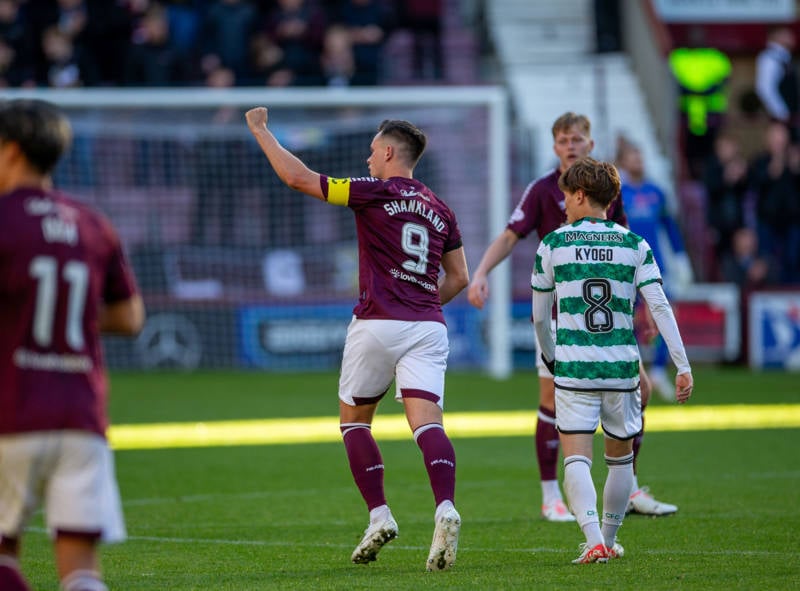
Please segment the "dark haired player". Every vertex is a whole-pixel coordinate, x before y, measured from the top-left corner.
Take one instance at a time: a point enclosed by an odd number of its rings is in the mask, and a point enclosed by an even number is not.
[[[122,541],[126,536],[114,471],[113,458],[105,437],[107,384],[99,332],[134,334],[140,330],[145,317],[142,302],[116,232],[108,220],[90,207],[53,189],[50,175],[72,138],[68,121],[53,105],[40,101],[16,100],[0,102],[0,590],[13,591],[29,589],[18,567],[19,541],[32,512],[44,503],[47,526],[53,538],[57,571],[64,591],[106,591],[100,572],[96,548],[99,541]]]
[[[464,289],[470,279],[455,214],[428,187],[413,178],[413,171],[426,146],[426,136],[412,124],[401,120],[384,120],[371,143],[367,161],[370,177],[332,178],[314,172],[279,144],[267,127],[267,108],[257,107],[246,113],[247,124],[279,177],[289,187],[331,204],[349,207],[355,214],[359,257],[359,299],[346,338],[339,385],[340,426],[353,477],[370,512],[370,523],[351,558],[356,563],[372,562],[383,545],[398,536],[398,527],[386,501],[383,484],[384,462],[370,430],[373,418],[380,401],[395,381],[395,399],[402,402],[411,431],[422,453],[436,503],[434,535],[427,562],[427,570],[445,570],[455,562],[461,519],[454,505],[455,481],[455,451],[443,428],[444,379],[449,348],[442,306]],[[440,278],[440,265],[446,274]]]

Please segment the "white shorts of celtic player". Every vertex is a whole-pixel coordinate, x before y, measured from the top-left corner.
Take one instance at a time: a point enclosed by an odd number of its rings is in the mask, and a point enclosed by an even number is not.
[[[14,538],[20,535],[34,511],[44,504],[46,524],[52,536],[56,531],[99,533],[103,542],[119,542],[125,540],[126,534],[115,475],[113,456],[105,439],[93,433],[74,431],[52,431],[0,436],[0,535]]]
[[[339,387],[339,399],[349,405],[361,404],[377,400],[385,393],[394,379],[396,386],[395,400],[402,401],[403,390],[414,391],[414,396],[428,396],[442,408],[443,404],[445,373],[449,351],[447,329],[444,324],[434,321],[413,322],[409,321],[353,318],[348,328],[344,351]]]
[[[641,396],[639,388],[633,392],[612,392],[608,391],[588,392],[576,392],[555,387],[556,425],[559,431],[565,433],[594,433],[600,424],[607,435],[617,439],[630,439],[642,429]]]

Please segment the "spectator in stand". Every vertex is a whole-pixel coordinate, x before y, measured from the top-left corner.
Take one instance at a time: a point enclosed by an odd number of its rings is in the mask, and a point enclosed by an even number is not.
[[[733,233],[745,224],[745,208],[749,193],[747,159],[742,155],[738,141],[730,134],[722,133],[715,140],[714,149],[705,166],[703,179],[707,197],[707,223],[713,234],[715,260],[718,264],[731,251]]]
[[[199,49],[200,32],[203,24],[201,19],[205,12],[205,8],[200,8],[197,0],[170,0],[166,6],[169,25],[169,33],[173,46],[181,59],[196,61]]]
[[[220,67],[232,69],[238,83],[245,83],[251,79],[252,73],[250,44],[257,25],[257,13],[250,0],[217,0],[208,7],[204,21],[204,54],[202,60],[202,68],[205,75]]]
[[[24,25],[32,46],[33,72],[38,85],[50,85],[51,72],[55,56],[46,54],[45,46],[60,44],[69,48],[78,70],[82,72],[92,60],[92,56],[88,55],[83,48],[86,27],[88,20],[86,6],[84,0],[63,0],[43,2],[43,1],[30,0],[20,4]],[[65,40],[56,42],[52,40],[54,36],[50,31],[55,28]],[[63,53],[64,47],[53,50],[59,54]],[[64,60],[63,56],[59,56],[55,61]],[[74,86],[74,84],[65,83],[61,86]]]
[[[745,291],[771,285],[777,285],[780,281],[780,271],[771,256],[759,255],[757,233],[749,227],[741,227],[733,233],[731,251],[725,254],[721,262],[721,276],[724,281],[735,283]]]
[[[79,37],[84,33],[87,23],[88,17],[86,4],[84,0],[58,0],[58,17],[57,26],[61,31],[72,39],[77,42]]]
[[[26,31],[26,24],[22,17],[17,0],[0,0],[0,87],[27,86],[33,86],[35,82],[32,67],[32,56],[29,44],[30,37]]]
[[[712,151],[714,138],[726,121],[728,106],[728,89],[732,66],[730,58],[722,52],[714,48],[706,47],[679,47],[670,52],[668,60],[670,68],[678,85],[678,107],[680,111],[680,144],[683,152],[685,169],[681,172],[693,180],[702,180],[702,168]]]
[[[755,86],[756,92],[766,112],[771,119],[785,124],[790,128],[793,141],[797,142],[800,138],[800,89],[798,85],[797,65],[793,62],[792,53],[797,45],[794,31],[786,25],[773,26],[768,32],[766,46],[758,55],[756,61]]]
[[[680,230],[669,210],[666,196],[663,190],[645,176],[644,160],[640,149],[624,138],[620,138],[616,159],[621,181],[621,197],[628,220],[630,230],[645,239],[651,246],[652,252],[664,278],[665,290],[668,294],[673,290],[685,285],[691,281],[691,268]],[[654,353],[649,375],[653,386],[662,398],[671,401],[675,398],[674,382],[667,376],[666,366],[669,354],[666,344],[660,336],[656,336],[653,345]],[[669,258],[660,245],[662,234],[668,238],[671,249]]]
[[[279,46],[273,42],[271,38],[262,32],[255,34],[251,41],[254,80],[262,80],[267,86],[290,86],[292,78],[292,73],[283,67],[283,52]]]
[[[351,39],[356,69],[352,81],[352,85],[362,85],[373,86],[379,84],[383,49],[391,24],[391,14],[382,0],[343,0],[339,14],[338,21],[348,28]]]
[[[756,220],[760,255],[774,258],[782,271],[782,281],[786,283],[795,283],[800,281],[800,193],[797,188],[800,181],[800,147],[791,145],[789,129],[782,123],[777,121],[769,124],[765,136],[765,149],[754,160],[751,166],[751,185],[755,193],[756,201]]]
[[[46,77],[47,85],[54,88],[68,88],[82,86],[81,71],[72,38],[56,25],[45,30],[42,36],[42,46],[47,66]]]
[[[323,73],[327,86],[338,87],[346,87],[353,84],[356,71],[355,61],[350,33],[343,25],[332,25],[326,30],[323,51],[320,58]]]
[[[326,24],[324,13],[308,0],[277,0],[277,5],[269,12],[264,29],[267,39],[281,50],[281,58],[266,83],[271,86],[301,86],[320,85],[324,83],[319,58],[321,52]]]
[[[127,3],[104,0],[86,0],[87,20],[84,35],[84,45],[87,55],[93,56],[85,66],[84,70],[86,86],[122,86],[125,82],[125,69],[132,31],[133,19]]]
[[[15,61],[16,53],[12,47],[5,43],[0,37],[0,88],[19,85],[14,83],[16,77],[15,72],[19,70],[15,67]]]
[[[413,37],[413,77],[419,79],[443,80],[444,76],[444,60],[442,42],[443,0],[404,0],[398,3],[400,14],[400,26],[407,29]]]
[[[160,4],[152,4],[144,14],[132,33],[132,44],[129,52],[125,78],[126,84],[133,86],[149,86],[156,87],[169,86],[178,81],[177,71],[180,65],[178,56],[170,44],[170,33],[166,10]]]

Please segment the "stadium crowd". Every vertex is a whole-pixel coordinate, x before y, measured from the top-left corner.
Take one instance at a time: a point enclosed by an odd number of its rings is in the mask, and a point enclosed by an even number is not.
[[[388,37],[398,29],[412,33],[413,66],[418,75],[433,81],[442,77],[441,29],[442,0],[203,0],[0,0],[0,87],[193,86],[249,86],[374,85],[382,82],[381,58]]]
[[[392,60],[386,58],[387,42],[399,30],[410,34],[409,58],[414,81],[434,82],[446,80],[442,34],[447,5],[441,0],[0,0],[0,87],[148,87],[171,86],[370,86],[392,82]],[[745,288],[800,282],[800,155],[793,134],[783,134],[779,125],[766,124],[760,152],[745,154],[735,134],[720,130],[710,154],[695,168],[705,220],[702,249],[692,249],[698,279],[706,281],[734,281]]]

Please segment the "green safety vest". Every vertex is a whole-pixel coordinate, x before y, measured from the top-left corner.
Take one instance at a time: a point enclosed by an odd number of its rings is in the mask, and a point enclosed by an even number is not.
[[[709,113],[724,113],[727,109],[726,85],[732,69],[730,59],[721,51],[711,48],[679,48],[672,51],[669,56],[669,65],[681,89],[680,108],[687,117],[689,131],[695,135],[705,135],[707,131],[707,117]]]

